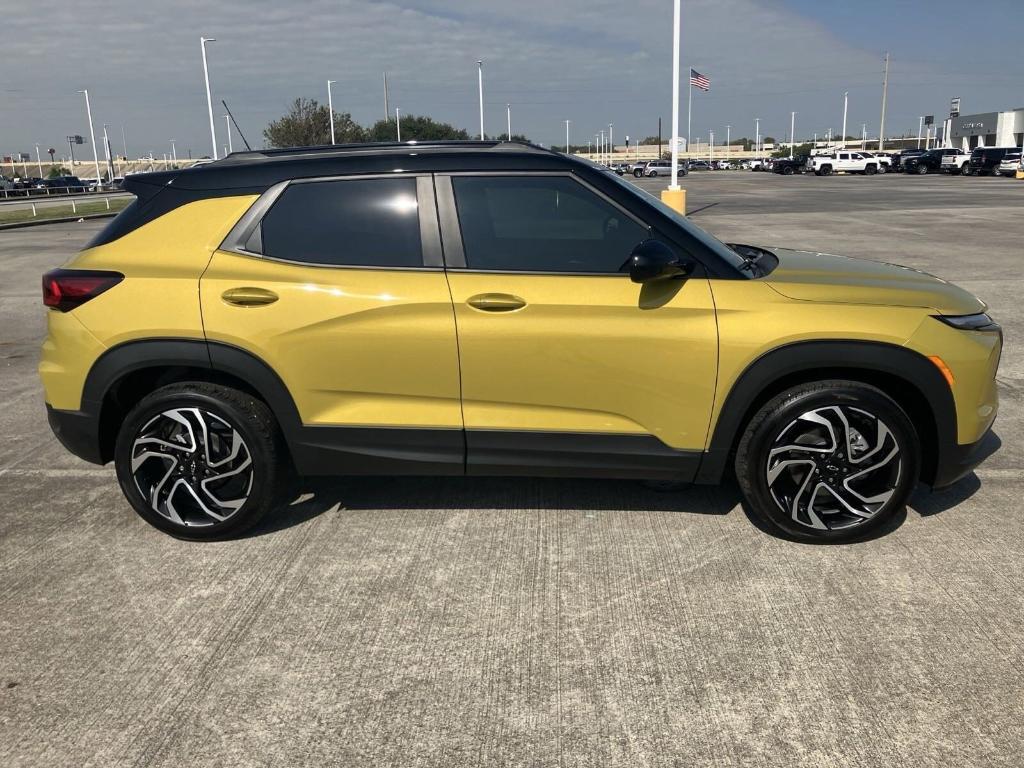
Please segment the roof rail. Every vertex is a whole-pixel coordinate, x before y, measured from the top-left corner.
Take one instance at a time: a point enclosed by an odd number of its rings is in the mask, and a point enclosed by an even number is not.
[[[503,150],[534,151],[547,153],[552,151],[527,142],[512,142],[496,140],[485,141],[475,140],[411,140],[403,142],[372,142],[265,149],[234,152],[221,159],[217,164],[237,162],[247,162],[304,156],[312,156],[366,152],[397,151],[413,149],[430,149]]]

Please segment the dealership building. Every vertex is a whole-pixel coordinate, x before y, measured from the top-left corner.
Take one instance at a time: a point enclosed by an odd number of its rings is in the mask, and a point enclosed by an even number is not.
[[[998,147],[1021,146],[1024,141],[1024,107],[1013,110],[966,115],[959,115],[949,118],[945,122],[943,133],[947,146],[969,150],[978,147]]]

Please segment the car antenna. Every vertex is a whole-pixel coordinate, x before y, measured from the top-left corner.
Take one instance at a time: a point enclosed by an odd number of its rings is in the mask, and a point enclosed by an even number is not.
[[[246,150],[251,151],[251,148],[244,136],[240,128],[225,100],[222,99],[222,103],[227,113],[239,134],[242,140],[246,147]]]

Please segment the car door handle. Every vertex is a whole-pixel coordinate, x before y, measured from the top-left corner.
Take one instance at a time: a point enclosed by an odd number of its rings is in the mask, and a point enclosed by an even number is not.
[[[238,287],[227,290],[222,293],[222,299],[227,303],[236,306],[246,307],[267,305],[277,301],[279,297],[276,293],[267,289],[255,287]]]
[[[471,297],[466,301],[470,306],[481,311],[494,312],[508,312],[517,310],[525,307],[527,302],[521,298],[510,294],[498,293],[483,293]]]

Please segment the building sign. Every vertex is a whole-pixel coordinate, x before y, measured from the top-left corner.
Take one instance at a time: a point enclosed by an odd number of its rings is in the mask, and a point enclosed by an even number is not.
[[[952,138],[957,138],[988,135],[996,132],[998,114],[994,112],[971,115],[952,117],[950,134]]]
[[[960,114],[961,97],[956,97],[951,100],[950,113],[950,117],[953,118],[958,117]]]

